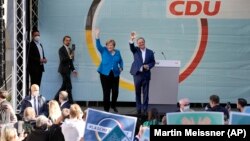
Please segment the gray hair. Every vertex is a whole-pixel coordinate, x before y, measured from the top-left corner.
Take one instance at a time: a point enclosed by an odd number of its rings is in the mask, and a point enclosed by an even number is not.
[[[36,121],[36,127],[42,127],[47,126],[47,124],[49,120],[46,116],[42,115],[38,116],[38,117]]]
[[[145,39],[143,37],[139,37],[138,39],[137,37],[137,43],[141,38],[145,43]]]
[[[64,101],[68,100],[68,92],[66,91],[60,91],[59,95],[61,95]]]

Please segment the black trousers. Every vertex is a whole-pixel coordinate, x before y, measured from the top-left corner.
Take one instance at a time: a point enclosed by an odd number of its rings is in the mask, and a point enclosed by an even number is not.
[[[70,76],[71,72],[67,72],[69,73],[61,73],[62,79],[63,81],[61,87],[58,91],[54,99],[58,101],[59,101],[59,95],[60,91],[67,91],[68,93],[69,102],[72,103],[73,103],[72,90],[71,78]]]
[[[115,108],[116,106],[119,90],[119,75],[118,77],[114,77],[113,71],[111,71],[109,75],[110,76],[108,76],[101,74],[100,73],[100,78],[102,86],[103,92],[103,97],[104,109],[105,111],[109,111],[110,107]],[[112,101],[110,106],[110,96],[112,90]]]
[[[36,71],[30,70],[29,73],[30,77],[31,85],[33,84],[37,84],[40,88],[42,77],[43,72],[41,71]]]

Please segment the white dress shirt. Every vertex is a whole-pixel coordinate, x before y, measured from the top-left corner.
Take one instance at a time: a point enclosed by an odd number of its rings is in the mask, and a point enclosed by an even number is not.
[[[39,112],[38,105],[38,97],[36,97],[36,106],[35,103],[35,99],[34,101],[35,97],[36,96],[32,96],[31,98],[31,102],[32,106],[33,107],[35,111]],[[35,113],[38,115],[40,113]]]
[[[146,49],[146,48],[142,49],[139,50],[141,50],[143,63],[145,62]]]
[[[40,43],[36,41],[34,41],[39,51],[40,57],[42,60],[44,58],[43,53],[43,49]]]
[[[70,50],[68,46],[64,45],[64,46],[66,49],[69,56],[70,57],[71,57],[70,54]]]

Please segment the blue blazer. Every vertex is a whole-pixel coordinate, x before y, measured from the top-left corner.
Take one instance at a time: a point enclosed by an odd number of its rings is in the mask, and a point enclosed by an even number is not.
[[[151,78],[151,74],[150,69],[154,67],[155,65],[155,61],[154,54],[152,50],[146,48],[145,62],[143,64],[142,53],[139,47],[135,47],[134,42],[132,45],[130,42],[130,49],[133,54],[134,60],[132,64],[130,72],[132,75],[136,75],[140,73],[140,69],[143,65],[147,65],[149,66],[149,70],[147,71],[143,71],[144,73],[144,77],[148,80],[152,79]]]
[[[66,102],[62,105],[60,107],[62,111],[64,108],[70,109],[71,103],[70,105],[69,101]]]
[[[108,76],[111,70],[113,70],[114,76],[116,77],[120,75],[120,68],[123,69],[123,61],[119,50],[115,49],[115,54],[113,55],[108,51],[106,47],[101,45],[100,39],[96,39],[96,44],[97,48],[101,55],[102,60],[98,68],[98,72],[104,75]]]

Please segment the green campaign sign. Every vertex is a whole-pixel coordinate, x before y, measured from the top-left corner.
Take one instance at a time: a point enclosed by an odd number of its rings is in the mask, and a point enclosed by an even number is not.
[[[219,112],[176,112],[174,113],[168,113],[166,114],[167,118],[167,124],[174,125],[223,125],[224,123],[224,117],[223,113]]]

